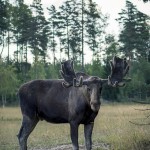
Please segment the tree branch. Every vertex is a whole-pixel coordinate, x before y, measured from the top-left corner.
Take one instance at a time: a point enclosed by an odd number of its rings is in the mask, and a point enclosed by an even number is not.
[[[150,123],[145,124],[143,123],[138,124],[140,123],[134,123],[136,122],[128,121],[131,123],[135,125],[143,126],[144,125],[150,125]]]
[[[135,110],[144,111],[146,111],[150,110],[150,109],[136,109],[135,107]]]

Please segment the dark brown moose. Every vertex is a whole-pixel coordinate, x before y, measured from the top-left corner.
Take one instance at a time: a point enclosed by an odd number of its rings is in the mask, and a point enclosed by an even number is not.
[[[21,86],[18,92],[18,96],[20,100],[20,105],[23,117],[22,124],[18,135],[20,150],[27,150],[27,141],[28,137],[35,127],[39,120],[45,120],[51,123],[70,123],[70,131],[73,148],[73,150],[79,150],[78,139],[78,128],[80,124],[83,124],[84,126],[85,144],[86,150],[92,150],[92,141],[91,137],[94,124],[95,117],[96,117],[99,111],[101,102],[100,101],[100,97],[103,84],[104,83],[108,82],[108,79],[102,79],[98,77],[94,76],[90,76],[84,73],[78,72],[80,73],[75,73],[73,67],[73,61],[64,61],[61,65],[63,70],[59,71],[64,79],[35,80],[26,83]],[[122,80],[123,76],[119,76],[122,75],[126,68],[123,63],[119,64],[124,68],[117,71],[118,68],[114,69],[117,63],[117,59],[116,62],[113,64],[111,74],[109,78],[109,82],[113,85],[114,80],[117,87]]]

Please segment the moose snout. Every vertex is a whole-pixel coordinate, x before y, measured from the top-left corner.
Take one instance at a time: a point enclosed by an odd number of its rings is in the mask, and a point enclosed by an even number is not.
[[[90,103],[91,107],[91,108],[94,112],[98,112],[100,108],[100,103],[98,102],[92,102]]]

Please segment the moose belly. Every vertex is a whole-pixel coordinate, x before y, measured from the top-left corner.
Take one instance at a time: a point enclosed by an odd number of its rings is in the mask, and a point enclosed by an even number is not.
[[[67,123],[68,121],[68,109],[67,100],[65,99],[58,98],[58,95],[55,96],[55,97],[51,99],[52,98],[45,97],[47,98],[43,98],[43,100],[39,102],[38,107],[38,115],[41,120],[45,120],[52,123]]]
[[[51,113],[38,112],[40,113],[38,115],[40,120],[46,120],[47,122],[54,123],[68,123],[68,117],[67,117],[62,114],[61,115],[59,114],[55,114],[51,112]]]

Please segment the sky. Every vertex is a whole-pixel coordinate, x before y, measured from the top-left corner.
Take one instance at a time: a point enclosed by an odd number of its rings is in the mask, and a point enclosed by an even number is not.
[[[114,20],[119,17],[118,14],[118,13],[121,12],[121,8],[122,10],[125,6],[125,1],[127,0],[92,0],[97,3],[99,7],[102,11],[105,14],[109,14],[110,17],[108,21],[109,23],[109,25],[107,29],[107,32],[111,33],[118,35],[119,31],[119,26],[117,21]],[[150,2],[146,3],[142,3],[144,2],[141,0],[128,0],[130,1],[136,6],[138,10],[150,16]],[[41,0],[42,4],[46,11],[47,6],[48,7],[52,4],[56,6],[57,7],[58,7],[66,0]],[[31,4],[32,0],[25,0],[26,3]]]
[[[120,30],[118,22],[115,19],[119,17],[118,14],[120,11],[121,13],[121,9],[125,8],[125,1],[127,0],[92,0],[95,1],[98,5],[98,6],[101,10],[103,14],[109,14],[109,18],[108,22],[109,24],[107,28],[106,27],[106,32],[117,36],[119,34],[119,30]],[[142,0],[128,0],[131,2],[136,6],[138,10],[150,16],[150,2],[144,4]],[[51,6],[52,4],[56,6],[57,7],[58,7],[66,0],[41,0],[43,7],[46,13],[46,8]],[[91,61],[91,57],[92,53],[89,51],[85,53],[85,63],[89,62]],[[31,4],[32,2],[32,0],[24,0],[26,4]],[[7,50],[6,49],[6,54],[3,55],[7,55]],[[60,55],[58,54],[56,54],[56,57]],[[29,60],[30,62],[32,61],[30,60]],[[13,51],[12,54],[13,56]],[[50,59],[52,59],[51,57]]]

